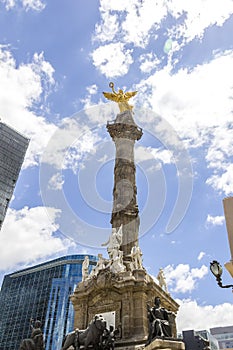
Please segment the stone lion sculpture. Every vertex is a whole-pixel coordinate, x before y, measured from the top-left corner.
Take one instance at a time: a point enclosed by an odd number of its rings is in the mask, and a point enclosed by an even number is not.
[[[66,350],[71,346],[72,346],[77,350],[81,349],[81,348],[85,350],[88,349],[89,345],[93,345],[93,349],[99,349],[99,345],[101,341],[101,338],[105,329],[106,329],[106,321],[104,321],[104,319],[99,317],[95,317],[95,318],[85,330],[80,330],[76,329],[76,330],[72,332],[67,334],[63,342],[61,350]]]

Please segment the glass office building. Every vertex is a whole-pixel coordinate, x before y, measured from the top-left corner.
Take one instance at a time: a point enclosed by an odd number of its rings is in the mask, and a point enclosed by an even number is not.
[[[205,330],[197,331],[192,330],[182,331],[182,337],[185,344],[185,349],[188,350],[200,350],[207,349],[207,348],[211,350],[219,350],[218,342],[217,339],[212,336],[209,331]]]
[[[13,129],[0,121],[0,230],[4,219],[8,206],[14,190],[15,186],[24,158],[29,143],[29,139],[26,138]]]
[[[84,259],[85,255],[72,255],[63,257],[22,270],[16,272],[5,276],[0,294],[0,350],[18,350],[22,339],[29,338],[31,334],[30,323],[31,319],[37,319],[41,321],[45,340],[45,350],[56,350],[61,348],[64,335],[73,330],[74,312],[72,304],[69,297],[73,293],[76,286],[82,277],[82,263]],[[89,272],[96,263],[97,257],[89,255]]]
[[[208,330],[199,330],[201,331],[196,331],[196,335],[198,335],[205,339],[209,341],[209,346],[211,350],[219,350],[219,344],[216,337],[211,334]]]
[[[218,340],[220,350],[221,349],[233,349],[233,325],[229,326],[226,326],[210,328],[210,331],[213,336]]]

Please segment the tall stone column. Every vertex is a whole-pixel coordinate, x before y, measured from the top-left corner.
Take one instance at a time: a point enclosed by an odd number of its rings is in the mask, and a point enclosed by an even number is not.
[[[143,134],[141,129],[135,123],[133,119],[132,113],[129,109],[117,115],[115,120],[107,123],[107,129],[115,145],[116,151],[115,160],[114,177],[113,200],[113,207],[111,219],[112,228],[119,229],[122,224],[123,238],[121,249],[123,253],[124,258],[131,253],[131,249],[134,245],[138,245],[139,219],[139,212],[137,202],[137,190],[135,177],[136,173],[136,169],[134,159],[134,147],[135,141],[139,140]]]
[[[175,315],[179,306],[153,279],[142,266],[135,267],[131,253],[132,246],[138,245],[139,219],[139,212],[137,202],[136,171],[134,156],[134,143],[142,137],[142,130],[134,122],[131,109],[120,112],[113,121],[107,123],[107,129],[115,145],[116,150],[114,174],[113,205],[111,220],[112,228],[118,230],[122,225],[122,244],[120,248],[123,252],[123,264],[125,268],[115,272],[111,269],[115,259],[106,260],[105,266],[98,271],[95,276],[91,276],[78,284],[71,298],[75,311],[75,320],[74,327],[81,329],[87,327],[96,315],[114,314],[115,320],[115,326],[121,330],[120,335],[116,342],[116,348],[120,350],[132,350],[147,349],[146,344],[148,337],[148,306],[153,307],[155,295],[160,298],[163,307],[170,311],[171,319],[172,336],[176,339]],[[149,350],[159,350],[163,349],[178,350],[185,350],[182,342],[159,339],[149,345]],[[118,258],[122,257],[117,249],[119,254]]]

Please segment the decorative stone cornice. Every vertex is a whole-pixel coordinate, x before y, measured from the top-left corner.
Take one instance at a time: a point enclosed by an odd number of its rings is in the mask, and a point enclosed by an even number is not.
[[[117,138],[124,138],[132,140],[139,140],[142,136],[143,133],[141,128],[135,125],[131,124],[122,123],[118,123],[115,121],[111,122],[107,122],[107,129],[110,135],[113,139],[113,140]]]

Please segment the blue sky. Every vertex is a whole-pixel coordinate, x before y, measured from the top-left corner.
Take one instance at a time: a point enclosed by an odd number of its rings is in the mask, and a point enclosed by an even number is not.
[[[0,236],[1,243],[0,266],[1,276],[12,271],[63,255],[74,253],[106,254],[101,247],[111,231],[110,222],[113,181],[114,147],[105,127],[108,120],[112,120],[118,112],[117,106],[103,98],[102,91],[109,91],[108,82],[113,81],[116,87],[129,91],[137,90],[139,94],[132,100],[135,107],[134,119],[144,132],[142,139],[135,146],[135,157],[137,168],[138,201],[141,221],[140,240],[144,265],[151,275],[156,276],[160,267],[164,269],[170,293],[181,304],[178,316],[178,329],[199,329],[232,324],[232,294],[229,289],[221,290],[209,272],[209,262],[216,258],[223,264],[231,259],[223,213],[222,198],[232,195],[233,181],[232,173],[233,103],[232,95],[233,79],[233,0],[164,1],[146,0],[113,1],[73,0],[42,1],[38,0],[0,0],[0,114],[2,121],[13,127],[31,139],[22,170]],[[229,273],[224,270],[223,283],[232,283]]]

